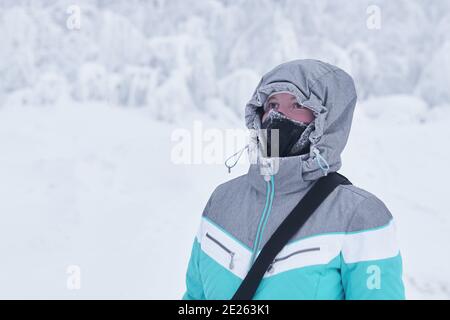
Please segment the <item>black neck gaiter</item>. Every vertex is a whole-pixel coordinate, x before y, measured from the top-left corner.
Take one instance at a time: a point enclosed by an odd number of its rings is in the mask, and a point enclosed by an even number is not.
[[[293,147],[299,140],[303,132],[307,128],[308,124],[289,119],[281,113],[270,109],[268,116],[262,123],[261,129],[267,129],[267,136],[264,134],[260,134],[260,142],[265,156],[270,157],[284,157],[289,156]],[[279,139],[276,139],[276,135],[274,129],[278,129]],[[276,148],[278,144],[278,155]]]

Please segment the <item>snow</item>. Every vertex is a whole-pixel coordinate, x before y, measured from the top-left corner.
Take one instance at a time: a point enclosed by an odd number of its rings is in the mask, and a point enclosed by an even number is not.
[[[218,120],[200,113],[188,114],[182,124],[163,123],[154,120],[151,112],[146,108],[128,109],[102,104],[66,104],[58,107],[52,106],[3,107],[0,111],[0,212],[2,216],[0,227],[0,251],[3,257],[0,269],[0,298],[114,298],[179,299],[184,291],[185,274],[193,238],[197,229],[201,212],[216,185],[246,172],[248,163],[245,155],[229,175],[223,163],[209,164],[175,164],[171,159],[173,131],[183,128],[193,133],[194,123],[201,123],[204,129],[243,129],[243,121],[232,117]],[[342,173],[348,176],[354,184],[373,192],[383,200],[396,218],[399,238],[404,258],[405,281],[408,298],[450,298],[450,279],[447,272],[450,261],[450,251],[445,249],[450,240],[446,181],[450,178],[446,165],[449,155],[444,147],[449,137],[449,108],[426,110],[418,99],[402,96],[370,100],[357,106],[349,142],[344,152]],[[81,273],[81,290],[67,289],[68,268],[72,265],[79,266]],[[396,104],[410,105],[416,114],[396,112]],[[223,152],[230,156],[236,147]],[[373,108],[381,105],[378,115]]]
[[[2,41],[0,48],[0,72],[7,81],[0,81],[0,105],[10,106],[9,96],[15,93],[14,103],[33,104],[30,99],[55,103],[59,95],[71,97],[79,102],[92,101],[114,102],[123,106],[138,106],[151,104],[154,95],[177,89],[185,91],[182,98],[190,108],[205,109],[207,99],[220,98],[235,112],[242,110],[235,102],[241,102],[242,92],[235,98],[221,88],[223,84],[235,80],[234,85],[245,90],[270,67],[292,59],[305,58],[322,59],[346,70],[355,78],[359,97],[364,99],[374,96],[400,94],[415,95],[433,106],[448,103],[449,61],[449,45],[450,3],[444,0],[435,2],[430,7],[426,1],[379,0],[375,6],[370,0],[337,1],[329,0],[314,2],[303,0],[241,0],[237,1],[209,0],[194,3],[182,0],[162,1],[122,1],[80,0],[75,4],[68,0],[54,1],[3,0],[0,4],[0,33]],[[51,91],[56,78],[60,84],[59,90]],[[372,30],[371,25],[380,26]]]
[[[0,251],[3,257],[0,269],[0,297],[7,298],[59,297],[68,298],[177,298],[184,283],[185,264],[197,219],[214,185],[227,178],[225,167],[216,165],[171,165],[171,133],[177,127],[158,123],[146,109],[127,110],[103,105],[69,105],[62,108],[42,107],[4,108],[0,110],[0,190],[2,222],[0,226]],[[72,264],[81,267],[81,291],[66,289],[66,268]]]

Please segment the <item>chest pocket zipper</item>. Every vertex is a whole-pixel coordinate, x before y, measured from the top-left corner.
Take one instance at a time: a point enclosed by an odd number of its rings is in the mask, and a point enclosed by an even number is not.
[[[316,251],[320,251],[320,247],[314,247],[312,248],[304,249],[293,252],[285,256],[279,258],[275,258],[271,264],[269,266],[267,270],[268,273],[273,273],[274,269],[273,265],[278,262],[281,261],[285,260],[295,255],[304,253],[309,252]]]
[[[213,241],[216,244],[230,255],[230,259],[229,268],[230,269],[232,270],[234,267],[234,260],[235,252],[232,251],[208,233],[206,233],[206,237]]]

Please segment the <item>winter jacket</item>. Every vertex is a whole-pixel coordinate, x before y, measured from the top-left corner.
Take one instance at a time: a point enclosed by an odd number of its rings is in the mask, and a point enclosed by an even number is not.
[[[186,276],[186,291],[181,299],[231,299],[263,247],[276,229],[318,179],[329,172],[339,171],[341,164],[341,155],[348,138],[357,97],[353,80],[346,72],[332,65],[315,60],[295,60],[280,65],[263,76],[246,107],[246,124],[249,129],[258,129],[261,125],[261,109],[268,95],[276,91],[291,91],[303,105],[311,109],[315,116],[314,131],[310,133],[310,151],[298,156],[278,158],[263,158],[259,153],[246,174],[219,185],[211,195],[200,218],[198,231],[194,239]],[[404,287],[402,279],[402,260],[396,237],[396,229],[392,214],[383,202],[375,195],[354,185],[339,185],[328,197],[276,257],[267,271],[253,299],[404,299]],[[257,142],[253,139],[252,146],[259,150]]]

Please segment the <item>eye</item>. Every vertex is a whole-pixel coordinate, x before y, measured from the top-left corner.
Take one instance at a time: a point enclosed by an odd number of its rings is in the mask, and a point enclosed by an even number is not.
[[[277,107],[278,103],[277,103],[272,102],[268,103],[268,109],[273,109]]]
[[[298,103],[294,103],[294,109],[304,109],[304,106],[303,106]]]

